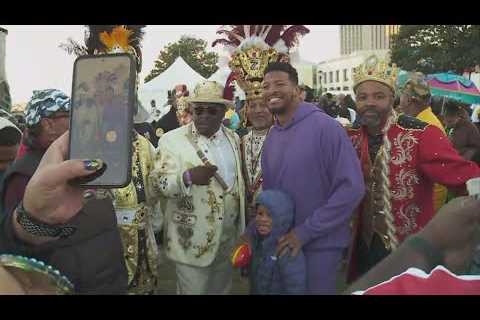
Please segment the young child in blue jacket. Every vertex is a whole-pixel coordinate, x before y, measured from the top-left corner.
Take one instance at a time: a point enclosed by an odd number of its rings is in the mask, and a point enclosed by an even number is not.
[[[276,250],[279,238],[287,234],[293,226],[295,209],[293,199],[287,194],[281,191],[273,190],[265,190],[259,194],[256,200],[256,213],[255,220],[251,222],[255,226],[250,226],[250,234],[245,234],[243,238],[248,240],[250,244],[252,252],[252,256],[249,269],[250,290],[251,294],[260,294],[264,295],[271,294],[306,294],[306,261],[302,249],[294,258],[289,254],[279,257],[276,256]]]

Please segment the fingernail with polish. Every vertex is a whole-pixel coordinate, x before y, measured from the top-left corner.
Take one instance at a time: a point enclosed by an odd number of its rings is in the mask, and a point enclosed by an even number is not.
[[[84,160],[84,166],[86,170],[92,171],[96,171],[103,167],[103,161],[98,159],[94,160]]]

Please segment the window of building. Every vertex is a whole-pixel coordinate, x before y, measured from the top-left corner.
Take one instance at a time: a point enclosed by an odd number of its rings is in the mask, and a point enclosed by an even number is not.
[[[341,90],[341,87],[337,87],[336,90],[339,91]]]
[[[349,80],[348,77],[347,73],[347,69],[343,69],[343,81],[347,81]]]
[[[374,25],[372,25],[370,29],[370,40],[371,38],[370,45],[370,49],[374,49],[375,48],[374,35]]]
[[[327,73],[325,73],[327,72],[323,73],[324,84],[327,84]]]
[[[336,75],[335,80],[336,78],[335,82],[339,82],[340,81],[339,78],[339,72],[341,71],[337,70],[336,73]]]
[[[360,26],[360,36],[359,34],[360,42],[360,50],[363,50],[363,28],[364,27]]]
[[[333,71],[330,71],[329,74],[329,83],[332,83],[333,81]]]
[[[348,86],[344,86],[343,89],[343,91],[348,91],[349,89],[349,87]]]

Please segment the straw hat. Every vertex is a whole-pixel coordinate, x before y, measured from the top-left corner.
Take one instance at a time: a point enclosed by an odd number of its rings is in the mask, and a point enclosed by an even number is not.
[[[224,87],[218,83],[214,81],[203,81],[196,85],[192,95],[186,100],[190,103],[197,103],[201,102],[210,103],[222,104],[228,107],[234,103],[229,100],[223,98]]]

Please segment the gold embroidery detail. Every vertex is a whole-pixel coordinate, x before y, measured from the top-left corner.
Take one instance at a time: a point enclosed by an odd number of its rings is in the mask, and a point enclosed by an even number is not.
[[[211,190],[207,190],[208,196],[208,201],[204,200],[206,199],[202,199],[202,203],[207,203],[211,210],[209,215],[206,216],[206,220],[207,220],[209,224],[214,224],[215,220],[215,213],[219,213],[220,211],[220,207],[218,201],[216,200],[215,193]]]
[[[397,188],[392,190],[392,198],[395,200],[412,199],[414,195],[413,188],[413,184],[419,184],[419,179],[414,169],[407,170],[409,169],[402,168],[399,172],[395,178],[396,182]]]
[[[190,212],[190,213],[194,211],[193,200],[193,196],[183,195],[179,197],[177,201],[177,208],[181,210],[186,212]]]
[[[404,133],[400,133],[394,140],[394,145],[398,153],[392,157],[391,162],[396,165],[401,165],[408,161],[412,160],[411,152],[414,147],[418,142],[418,140],[408,132]]]
[[[208,252],[212,250],[215,244],[213,241],[214,238],[216,233],[214,229],[210,229],[206,234],[207,236],[207,240],[205,244],[203,245],[197,245],[193,247],[197,249],[197,253],[194,257],[199,258]]]
[[[400,226],[398,229],[399,234],[403,235],[403,236],[412,234],[416,230],[418,226],[416,220],[421,211],[419,207],[415,203],[411,203],[401,207],[399,211]]]
[[[192,245],[191,238],[193,237],[194,231],[192,228],[184,226],[185,225],[181,225],[177,226],[177,231],[179,235],[180,236],[178,240],[180,245],[181,245],[184,250],[188,250],[191,246]]]

